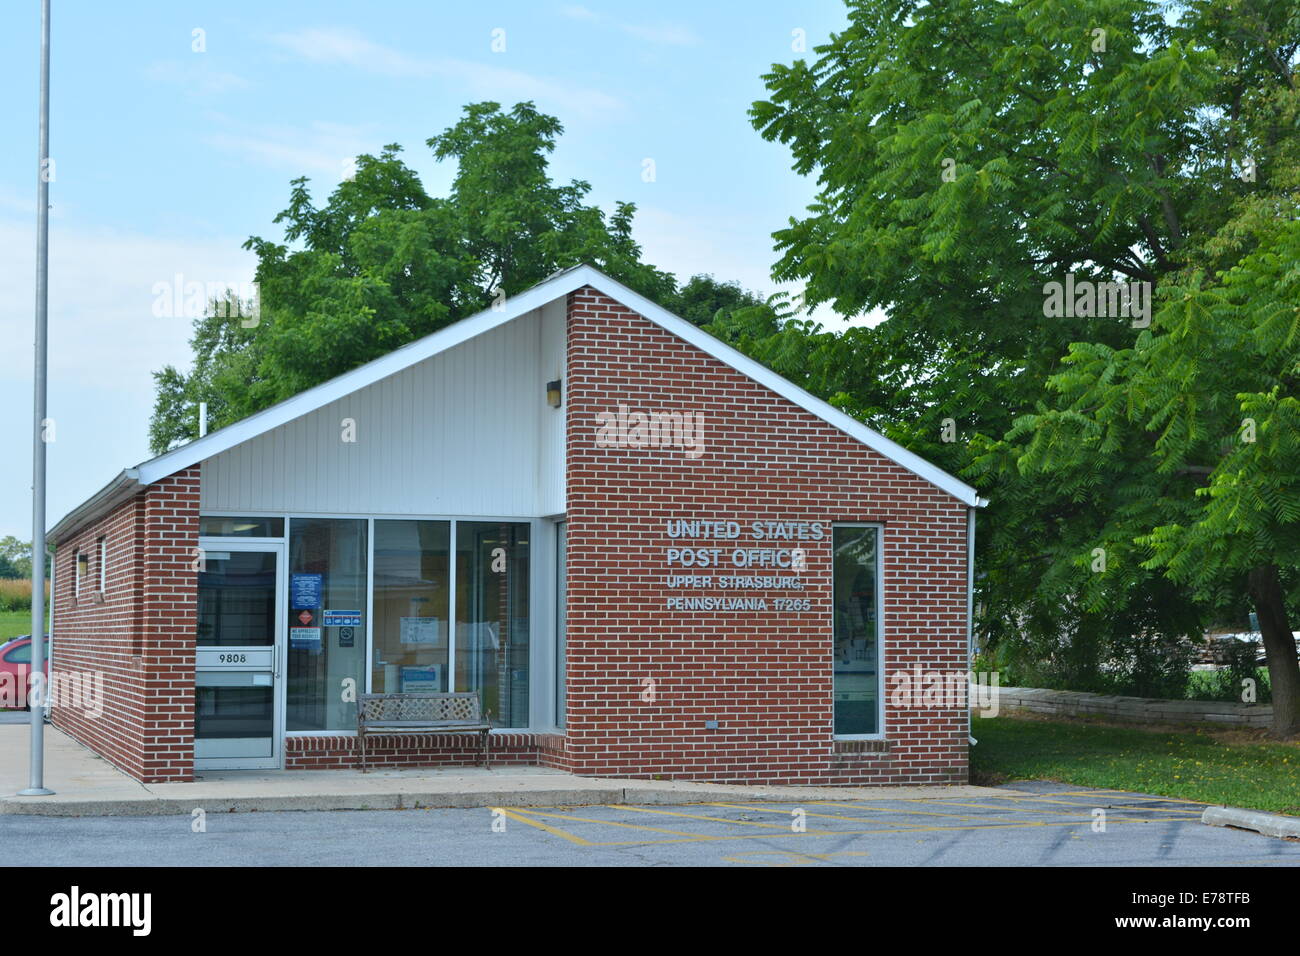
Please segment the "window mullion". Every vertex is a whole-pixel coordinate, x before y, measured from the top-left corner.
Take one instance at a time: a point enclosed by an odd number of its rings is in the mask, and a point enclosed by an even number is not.
[[[457,609],[457,575],[458,553],[457,546],[458,520],[451,520],[449,549],[448,580],[449,593],[448,598],[448,692],[456,692],[456,643]]]

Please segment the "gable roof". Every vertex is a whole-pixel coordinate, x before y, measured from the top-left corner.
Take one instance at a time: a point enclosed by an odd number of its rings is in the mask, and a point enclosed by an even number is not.
[[[234,423],[122,472],[115,480],[60,521],[48,534],[53,542],[143,487],[223,452],[513,320],[583,287],[590,287],[614,299],[669,332],[775,392],[969,506],[982,507],[988,503],[979,497],[975,489],[835,408],[718,339],[586,264],[560,271],[527,290],[505,300],[501,308],[489,308]]]

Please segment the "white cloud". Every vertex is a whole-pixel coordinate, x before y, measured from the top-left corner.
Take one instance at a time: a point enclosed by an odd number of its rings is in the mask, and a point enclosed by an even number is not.
[[[720,281],[736,281],[744,288],[765,297],[779,290],[793,296],[802,290],[802,284],[773,282],[769,267],[779,256],[773,251],[770,224],[757,215],[751,219],[729,215],[721,210],[703,210],[686,216],[663,208],[638,204],[633,230],[634,239],[641,245],[643,260],[676,275],[683,282],[694,274],[710,274]],[[823,304],[807,316],[821,323],[830,331],[840,331],[850,326],[877,324],[884,316],[876,313],[846,321]]]
[[[605,14],[597,13],[579,5],[565,5],[560,8],[561,14],[567,18],[584,22],[607,25],[643,40],[656,44],[686,46],[700,44],[700,38],[686,25],[662,21],[655,23],[638,23],[616,20]]]
[[[618,98],[599,90],[558,83],[519,71],[496,67],[470,61],[445,60],[439,62],[439,73],[450,78],[463,79],[476,96],[484,96],[503,101],[536,100],[546,109],[551,104],[562,108],[567,113],[575,112],[587,115],[616,112],[623,106]]]
[[[673,273],[683,281],[697,273],[711,274],[721,281],[737,281],[744,287],[765,296],[777,290],[778,286],[771,279],[768,266],[775,257],[770,250],[771,240],[766,231],[752,223],[739,221],[716,210],[703,211],[695,215],[683,215],[660,207],[638,204],[633,230],[634,239],[641,245],[644,260]]]
[[[302,175],[314,175],[336,184],[345,177],[353,159],[361,153],[378,153],[378,144],[366,135],[366,129],[331,122],[317,121],[301,127],[289,126],[246,128],[227,117],[216,117],[215,121],[225,124],[227,128],[207,134],[204,141],[224,151],[257,161],[269,167],[287,170]]]
[[[474,95],[506,101],[532,99],[549,108],[560,107],[566,112],[579,112],[586,115],[611,112],[623,107],[620,100],[600,90],[566,83],[516,70],[463,59],[440,57],[414,57],[370,40],[356,30],[339,28],[310,28],[292,33],[276,34],[270,40],[303,60],[321,65],[340,65],[396,77],[443,79],[467,87]]]
[[[592,22],[596,22],[603,18],[600,15],[580,5],[565,5],[561,7],[561,13],[565,16],[571,19],[582,20]]]
[[[356,30],[339,28],[308,28],[296,32],[278,34],[271,37],[271,41],[310,62],[325,64],[342,64],[369,71],[397,76],[429,76],[434,74],[429,62],[408,56],[388,47],[372,42]]]
[[[146,67],[144,74],[151,82],[178,86],[190,93],[204,95],[219,94],[248,87],[250,83],[242,77],[232,73],[211,69],[206,58],[195,56],[191,60],[183,61],[172,60],[155,62]]]
[[[189,360],[190,320],[153,317],[154,283],[173,281],[177,272],[196,282],[251,282],[255,265],[255,255],[240,248],[242,239],[205,240],[158,238],[105,229],[93,231],[53,228],[50,237],[50,381],[152,393],[151,372],[168,363],[185,365]],[[30,342],[34,302],[34,225],[0,219],[0,256],[13,267],[0,272],[0,301],[8,304],[0,313],[0,340],[15,343]],[[31,379],[31,352],[27,349],[6,349],[0,356],[0,376]]]
[[[154,389],[151,373],[167,364],[189,367],[191,323],[187,318],[154,318],[154,283],[173,282],[178,272],[188,281],[234,283],[252,281],[255,256],[239,248],[242,239],[163,239],[114,230],[80,230],[53,224],[50,237],[49,367],[48,410],[55,423],[55,440],[47,447],[49,466],[48,515],[56,520],[107,482],[115,473],[148,457],[147,429]],[[30,411],[32,404],[34,285],[34,222],[0,219],[0,255],[9,266],[0,275],[0,401],[10,413],[1,417],[4,443],[11,452],[0,474],[0,533],[30,538]]]
[[[699,44],[700,39],[695,33],[685,26],[670,23],[646,24],[620,23],[617,28],[631,35],[657,44],[686,46]]]

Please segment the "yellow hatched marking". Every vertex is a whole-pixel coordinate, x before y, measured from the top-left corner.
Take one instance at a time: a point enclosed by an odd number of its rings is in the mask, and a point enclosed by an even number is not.
[[[791,817],[791,811],[782,809],[716,802],[711,802],[700,805],[759,812],[780,814]],[[867,817],[838,814],[830,814],[810,812],[805,810],[803,815],[810,817],[838,820],[862,822],[867,821]],[[889,825],[888,820],[879,822]],[[743,822],[741,821],[729,821],[733,822]],[[896,824],[902,826],[905,824]]]
[[[620,805],[608,805],[613,808],[623,810],[685,818],[704,821],[781,830],[792,833],[789,826],[784,824],[773,824],[750,821],[737,820],[720,817],[661,810],[649,808]],[[805,831],[825,835],[835,831]]]
[[[934,816],[962,820],[980,819],[974,815],[944,813],[877,807],[859,807],[848,804],[834,804],[822,801],[801,803],[800,807],[807,806],[839,807],[871,810],[883,813],[893,813],[902,816]],[[902,822],[896,823],[886,820],[879,820],[868,816],[820,813],[805,811],[805,816],[828,819],[849,821],[878,823],[889,826],[905,827],[912,824]],[[778,809],[736,804],[711,802],[703,805],[789,815],[789,811]]]
[[[503,814],[584,847],[608,847],[726,841],[742,841],[773,838],[771,833],[751,834],[691,834],[681,831],[583,817],[567,814],[529,810],[530,815],[624,828],[633,830],[663,834],[674,838],[658,840],[598,841],[588,840],[533,819],[520,812],[502,809]],[[1038,827],[1071,826],[1088,826],[1088,820],[1001,822],[984,824],[895,827],[889,829],[827,830],[811,830],[801,833],[789,832],[789,837],[887,835],[933,832],[952,832],[991,829],[1022,829]],[[1142,821],[1119,819],[1110,824],[1137,823]],[[730,821],[723,818],[711,818],[722,822],[735,823],[745,821]],[[668,815],[688,815],[657,811]]]
[[[827,801],[815,801],[808,804],[822,806],[858,809],[868,809],[886,813],[897,813],[903,815],[919,815],[940,817],[964,820],[978,819],[977,815],[949,813],[909,809],[898,809],[887,807],[863,806],[846,803],[838,803]]]
[[[921,826],[908,828],[829,831],[808,831],[804,833],[790,833],[790,837],[881,835],[898,835],[911,833],[934,832],[943,833],[970,830],[999,829],[1018,829],[1061,826],[1084,827],[1089,826],[1089,821],[1033,821],[976,825],[950,826]],[[592,842],[592,846],[652,845],[692,842],[699,842],[700,837],[686,839],[646,841]],[[774,838],[769,834],[740,834],[710,838],[716,840],[734,840],[741,841]],[[1131,820],[1113,820],[1108,825],[1142,822]]]
[[[491,808],[494,812],[499,811],[507,817],[552,834],[563,838],[578,845],[591,846],[591,842],[560,829],[532,819],[520,812],[503,808]]]
[[[606,820],[595,819],[551,812],[529,811],[537,816],[632,829],[685,837],[695,840],[705,840],[728,839],[724,836],[691,834],[687,832]],[[592,843],[589,845],[609,845]]]

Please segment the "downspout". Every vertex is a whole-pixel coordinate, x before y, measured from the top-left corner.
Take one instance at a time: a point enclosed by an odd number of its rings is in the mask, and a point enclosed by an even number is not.
[[[50,571],[49,575],[50,589],[48,634],[49,638],[46,660],[47,669],[52,678],[54,671],[54,643],[53,636],[55,620],[55,601],[57,584],[56,569],[56,555],[57,545],[47,546],[47,552],[50,558]],[[44,697],[44,720],[49,721],[53,702],[52,696],[48,691],[49,684],[47,682],[47,692]]]
[[[968,673],[973,662],[974,649],[973,608],[975,543],[976,507],[967,507],[967,604],[968,656],[967,663]],[[973,736],[973,720],[969,698],[967,704],[968,730],[968,740],[970,745],[977,745],[977,740]]]

